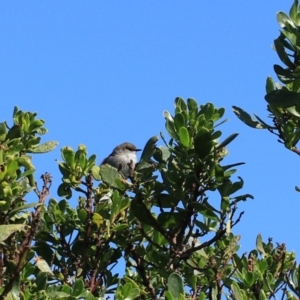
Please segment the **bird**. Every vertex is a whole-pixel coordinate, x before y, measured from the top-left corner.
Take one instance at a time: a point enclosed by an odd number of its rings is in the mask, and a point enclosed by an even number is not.
[[[137,149],[135,145],[131,143],[127,142],[125,142],[115,147],[110,155],[104,159],[101,165],[107,164],[110,165],[115,168],[120,172],[121,172],[125,179],[132,177],[132,176],[137,160],[136,152],[141,151],[141,149]]]

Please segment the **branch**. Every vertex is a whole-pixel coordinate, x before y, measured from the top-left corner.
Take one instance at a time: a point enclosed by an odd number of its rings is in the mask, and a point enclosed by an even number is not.
[[[39,198],[39,204],[42,204],[36,207],[34,212],[32,212],[31,217],[29,230],[26,232],[25,237],[21,244],[15,257],[15,261],[17,264],[15,269],[14,274],[12,274],[10,279],[4,288],[3,292],[0,296],[0,300],[4,300],[8,294],[12,289],[16,280],[18,280],[20,273],[26,264],[27,263],[26,258],[29,251],[30,251],[32,242],[36,234],[40,220],[40,216],[42,207],[46,200],[49,195],[49,191],[52,183],[52,179],[50,173],[46,173],[41,176],[43,183],[43,187],[41,192],[37,191],[37,194]]]

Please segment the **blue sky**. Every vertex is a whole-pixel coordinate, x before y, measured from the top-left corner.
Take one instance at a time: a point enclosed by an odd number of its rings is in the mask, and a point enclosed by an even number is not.
[[[17,105],[23,110],[37,111],[39,116],[45,120],[49,133],[43,140],[57,140],[61,145],[50,154],[34,158],[39,175],[47,171],[54,176],[54,187],[58,186],[61,178],[55,160],[60,158],[60,147],[67,145],[76,148],[79,143],[87,145],[90,154],[96,153],[99,162],[110,153],[113,147],[125,141],[129,141],[142,148],[148,139],[164,130],[163,109],[172,112],[175,97],[193,97],[200,103],[212,102],[218,107],[226,107],[226,118],[231,119],[222,128],[225,137],[234,132],[241,134],[229,147],[230,154],[226,163],[245,161],[246,165],[240,167],[238,173],[245,181],[243,192],[254,194],[255,200],[240,204],[240,210],[246,210],[243,219],[234,229],[234,234],[242,234],[241,251],[246,252],[254,248],[256,235],[261,232],[265,240],[272,236],[275,242],[285,242],[288,249],[300,253],[299,237],[295,233],[299,231],[299,195],[294,189],[295,184],[300,186],[300,179],[296,169],[299,164],[299,157],[285,149],[269,132],[256,130],[247,127],[234,116],[231,105],[239,106],[249,112],[255,112],[262,117],[266,117],[265,82],[267,76],[274,76],[273,64],[280,62],[271,47],[280,30],[276,21],[276,13],[281,10],[288,11],[293,1],[207,1],[65,1],[0,1],[0,97],[1,101],[0,120],[11,121],[13,106]],[[56,188],[52,188],[51,196],[56,198]]]

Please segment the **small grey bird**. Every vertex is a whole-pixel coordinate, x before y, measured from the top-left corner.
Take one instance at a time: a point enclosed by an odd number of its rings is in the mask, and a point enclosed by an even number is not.
[[[122,173],[125,179],[132,176],[133,171],[137,162],[137,158],[136,153],[137,151],[141,151],[141,149],[137,149],[136,146],[131,143],[127,142],[121,144],[114,148],[112,153],[106,158],[105,158],[101,164],[101,165],[106,164],[108,164],[117,169]]]

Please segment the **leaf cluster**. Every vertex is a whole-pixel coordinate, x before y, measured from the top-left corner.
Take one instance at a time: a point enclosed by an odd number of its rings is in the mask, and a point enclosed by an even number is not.
[[[247,112],[236,106],[233,106],[233,110],[240,120],[250,127],[260,129],[266,129],[277,136],[279,142],[285,145],[285,147],[298,154],[299,156],[300,152],[297,147],[300,137],[300,41],[300,8],[298,0],[295,0],[288,14],[280,11],[277,15],[277,19],[278,23],[281,28],[279,37],[274,40],[274,48],[283,66],[276,64],[274,66],[274,70],[280,82],[276,84],[271,77],[268,77],[266,83],[266,92],[265,99],[267,103],[267,109],[269,116],[270,122],[265,122],[255,114],[253,119]]]

